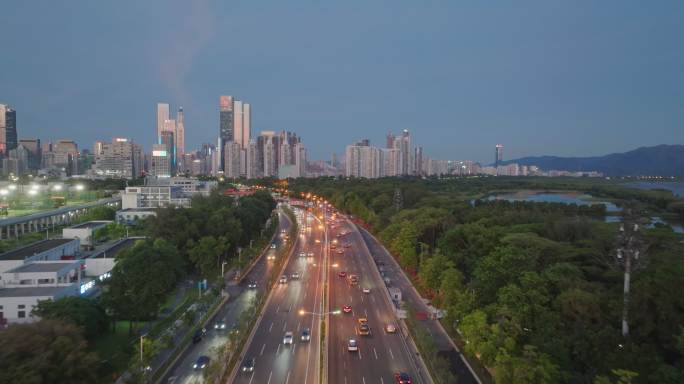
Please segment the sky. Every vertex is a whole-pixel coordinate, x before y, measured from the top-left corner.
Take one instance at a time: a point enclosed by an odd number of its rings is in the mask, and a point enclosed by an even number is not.
[[[457,1],[181,1],[62,1],[44,0],[6,2],[2,7],[0,66],[0,101],[16,108],[19,137],[37,137],[44,141],[67,138],[76,140],[81,148],[92,148],[94,141],[127,136],[149,149],[156,136],[156,102],[169,102],[173,109],[183,106],[185,113],[186,151],[217,139],[219,95],[232,95],[252,105],[252,136],[263,130],[289,130],[301,135],[312,159],[329,159],[332,152],[342,154],[346,145],[363,138],[383,147],[386,133],[409,129],[414,144],[423,146],[425,154],[437,159],[493,161],[495,143],[504,144],[506,160],[529,155],[584,156],[620,152],[648,145],[684,143],[684,2],[679,0],[654,2],[621,0]]]

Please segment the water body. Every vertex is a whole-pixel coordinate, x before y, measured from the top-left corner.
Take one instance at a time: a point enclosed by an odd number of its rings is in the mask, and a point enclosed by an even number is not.
[[[519,191],[514,193],[501,194],[490,196],[486,199],[491,200],[522,201],[560,203],[582,205],[590,205],[601,204],[605,205],[607,212],[619,212],[621,209],[613,203],[605,201],[594,200],[592,196],[588,194],[566,192],[560,193],[539,193],[532,191]]]
[[[533,191],[521,191],[514,193],[501,194],[490,196],[486,199],[491,200],[524,201],[560,203],[569,204],[586,205],[601,204],[605,205],[608,213],[612,213],[604,217],[604,222],[621,222],[621,216],[615,214],[622,210],[613,203],[605,201],[595,200],[592,195],[586,194],[565,192],[561,193],[537,193]],[[681,223],[666,221],[659,217],[655,216],[651,218],[651,222],[648,227],[653,228],[657,224],[665,224],[670,225],[675,232],[680,233],[684,233],[684,227]]]
[[[679,197],[684,197],[684,182],[676,181],[643,181],[639,182],[634,182],[626,183],[625,186],[632,188],[649,190],[654,189],[662,189],[669,190],[675,195]]]

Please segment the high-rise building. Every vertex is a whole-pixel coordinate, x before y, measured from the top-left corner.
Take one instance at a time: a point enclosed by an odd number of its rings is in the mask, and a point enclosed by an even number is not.
[[[231,141],[225,144],[224,151],[224,157],[225,155],[224,164],[225,164],[224,175],[231,178],[238,178],[241,176],[242,162],[242,154],[243,150],[238,142]]]
[[[383,176],[384,152],[376,147],[370,146],[369,140],[365,139],[354,144],[346,147],[346,177],[373,178],[377,178]]]
[[[157,122],[155,142],[159,144],[161,137],[161,133],[165,128],[166,121],[170,119],[169,108],[169,103],[157,103]]]
[[[243,123],[244,119],[243,112],[243,102],[239,100],[234,100],[233,105],[233,130],[234,134],[233,141],[242,147],[243,147]]]
[[[16,111],[6,104],[0,104],[0,157],[6,156],[10,150],[17,148],[18,143],[17,130]]]
[[[175,128],[175,149],[176,161],[177,167],[181,163],[184,158],[185,152],[185,146],[184,123],[184,113],[182,105],[177,112]]]
[[[40,139],[34,138],[36,139],[20,139],[18,144],[24,146],[28,152],[28,168],[31,170],[37,170],[41,168],[42,152],[41,144]]]
[[[95,163],[92,168],[95,175],[104,177],[123,178],[129,179],[141,176],[143,171],[143,153],[142,148],[127,138],[114,138],[111,143],[103,142],[96,142],[94,146]]]
[[[501,144],[497,144],[495,147],[495,157],[494,168],[498,168],[501,164],[503,160],[503,150],[504,146]]]
[[[165,130],[161,132],[160,143],[165,145],[171,163],[170,166],[170,171],[172,175],[175,173],[175,157],[174,155],[175,139],[173,131]],[[175,127],[175,120],[167,120],[168,125],[173,124]]]
[[[220,110],[220,122],[219,140],[217,148],[219,153],[220,169],[223,170],[225,160],[222,155],[223,148],[226,142],[235,141],[234,130],[233,96],[220,96],[219,104]]]
[[[294,164],[296,171],[296,177],[306,177],[307,175],[306,169],[307,163],[307,157],[306,150],[303,143],[299,142],[294,145],[294,157],[295,159]]]
[[[243,115],[242,144],[243,148],[246,149],[249,144],[251,140],[251,105],[248,103],[243,103]]]
[[[150,175],[157,177],[169,177],[172,175],[171,164],[171,157],[170,153],[167,148],[166,144],[154,144],[152,147],[151,161],[150,168]]]

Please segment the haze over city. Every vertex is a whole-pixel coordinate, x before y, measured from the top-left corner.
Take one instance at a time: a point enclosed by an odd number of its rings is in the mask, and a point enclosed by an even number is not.
[[[413,139],[435,158],[492,162],[492,145],[505,142],[507,158],[544,154],[580,156],[626,151],[642,145],[684,143],[682,101],[684,52],[677,47],[684,32],[684,3],[673,1],[659,2],[658,8],[636,1],[551,3],[543,1],[525,3],[499,2],[495,4],[440,2],[421,3],[361,2],[327,5],[306,2],[240,3],[209,1],[171,1],[91,3],[42,1],[4,4],[0,35],[12,37],[4,40],[0,100],[19,110],[20,136],[75,140],[82,146],[119,136],[132,138],[149,150],[155,137],[146,133],[154,129],[157,101],[185,107],[186,148],[215,141],[218,124],[218,95],[236,95],[252,103],[253,130],[292,130],[305,138],[310,159],[329,159],[332,152],[343,154],[345,145],[364,137],[381,146],[388,131],[411,130]]]

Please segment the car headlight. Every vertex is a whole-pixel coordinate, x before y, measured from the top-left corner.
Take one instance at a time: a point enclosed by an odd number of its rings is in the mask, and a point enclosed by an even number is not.
[[[197,364],[193,364],[193,368],[197,369],[195,368],[197,368]]]

